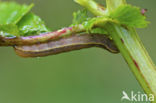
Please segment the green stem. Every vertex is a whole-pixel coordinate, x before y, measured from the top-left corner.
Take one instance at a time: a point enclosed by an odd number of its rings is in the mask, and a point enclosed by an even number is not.
[[[153,94],[156,98],[156,68],[154,64],[149,56],[137,34],[133,28],[124,27],[111,23],[107,23],[104,27],[108,32],[114,41],[124,58],[128,64],[130,68],[141,85],[145,91],[148,95]],[[107,4],[108,13],[116,8],[122,4],[126,4],[126,0],[106,0]],[[83,5],[83,2],[81,1],[87,1],[89,2],[91,0],[79,0],[80,4],[84,6],[90,10],[91,10],[93,11],[90,11],[96,15],[97,16],[101,16],[106,14],[101,14],[104,12],[98,13],[101,11],[93,12],[94,6],[93,8],[88,2],[88,5]],[[156,103],[156,100],[155,102],[152,103]]]
[[[85,32],[85,29],[83,25],[75,25],[77,26],[67,27],[56,31],[45,33],[38,35],[24,37],[20,36],[22,37],[4,37],[0,36],[0,46],[7,46],[22,45],[30,45],[38,43],[42,43],[57,39],[58,38],[65,36],[71,35],[77,33]]]
[[[123,28],[125,27],[120,26],[110,23],[109,22],[106,26],[106,28],[111,35],[111,36],[121,53],[128,64],[131,70],[134,74],[136,78],[139,82],[143,88],[145,92],[149,95],[152,94],[156,97],[156,68],[149,55],[143,45],[136,32],[134,28],[127,28],[129,27]],[[110,7],[109,12],[113,10],[119,6],[123,4],[126,4],[126,0],[106,0],[107,6],[109,9]],[[156,101],[152,102],[155,103]]]
[[[106,0],[107,4],[107,7],[108,11],[112,11],[119,6],[123,4],[126,4],[126,1],[124,0]],[[110,7],[110,5],[111,5],[111,6]]]
[[[105,27],[109,33],[110,33],[113,40],[123,56],[134,74],[141,85],[147,94],[154,94],[156,97],[156,69],[154,64],[148,54],[140,40],[137,34],[134,29],[130,28],[125,28],[118,25],[112,23],[108,23]]]
[[[85,7],[95,15],[102,16],[100,15],[105,15],[107,12],[104,7],[98,4],[93,0],[73,0],[76,2],[80,4],[80,5]]]

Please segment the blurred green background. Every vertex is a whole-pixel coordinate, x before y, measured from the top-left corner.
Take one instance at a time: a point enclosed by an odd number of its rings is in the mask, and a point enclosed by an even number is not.
[[[17,56],[14,51],[11,47],[0,47],[0,103],[121,103],[122,92],[123,90],[129,93],[133,90],[135,92],[139,91],[143,92],[143,91],[120,54],[112,54],[102,49],[97,48],[93,48],[70,52],[57,55],[40,58],[33,58],[25,59]],[[72,16],[72,12],[80,8],[82,8],[71,0],[14,0],[20,3],[34,3],[35,7],[33,8],[33,12],[40,16],[52,30],[55,30],[68,25],[71,24]],[[151,23],[148,28],[142,29],[137,30],[145,46],[153,60],[156,64],[156,34],[155,36],[156,30],[156,0],[128,0],[129,3],[148,9],[147,15],[148,19]],[[104,0],[96,0],[104,4]]]

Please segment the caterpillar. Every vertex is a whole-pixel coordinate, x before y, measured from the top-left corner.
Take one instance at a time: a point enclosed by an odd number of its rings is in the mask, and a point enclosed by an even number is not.
[[[103,48],[113,53],[117,53],[119,52],[115,45],[114,45],[113,41],[109,39],[110,38],[105,35],[97,34],[81,34],[77,35],[72,35],[64,37],[58,39],[43,43],[38,43],[31,45],[26,45],[22,46],[18,45],[19,46],[14,46],[14,51],[15,49],[16,54],[22,57],[41,57],[51,55],[53,55],[65,52],[76,50],[83,49],[83,48],[98,47]]]

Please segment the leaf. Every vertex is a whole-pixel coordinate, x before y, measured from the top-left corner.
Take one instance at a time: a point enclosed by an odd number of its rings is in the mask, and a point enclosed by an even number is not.
[[[19,32],[18,27],[14,24],[2,24],[4,25],[0,25],[0,35],[7,37],[19,36]]]
[[[91,33],[95,33],[98,34],[96,33],[101,34],[107,34],[107,32],[102,28],[98,28],[92,29],[93,26],[98,22],[104,19],[103,17],[101,18],[102,17],[93,18],[89,18],[87,14],[87,10],[85,8],[84,10],[80,10],[76,12],[73,13],[74,18],[73,21],[73,25],[83,24],[87,31]]]
[[[146,21],[146,17],[142,15],[140,11],[142,11],[137,7],[136,7],[129,5],[122,5],[120,6],[112,12],[110,14],[110,18],[112,18],[112,19],[117,21],[121,24],[122,24],[132,27],[142,28],[147,26],[148,22]]]
[[[99,27],[97,28],[101,27],[101,28],[105,26],[106,26],[108,25],[104,25],[109,22],[117,24],[124,25],[131,27],[135,27],[140,28],[146,27],[148,23],[146,20],[146,17],[142,15],[139,8],[131,6],[132,5],[123,5],[121,6],[120,6],[117,8],[107,16],[96,17],[88,19],[88,20],[83,23],[84,26],[88,32],[94,32],[96,31],[92,31],[93,27]],[[95,30],[98,32],[100,31]],[[100,30],[99,28],[98,30]]]
[[[37,35],[43,32],[47,32],[49,31],[42,20],[41,21],[40,17],[39,17],[32,13],[30,13],[30,11],[33,6],[33,4],[29,5],[30,6],[25,5],[21,5],[14,2],[0,2],[0,35],[5,36],[22,36]]]
[[[108,34],[106,30],[103,28],[94,28],[96,29],[92,29],[90,32],[94,34],[106,34],[107,35]]]
[[[105,16],[100,16],[102,17],[97,17],[89,19],[89,20],[84,22],[83,24],[87,31],[90,32],[91,31],[93,27],[99,27],[97,28],[101,27],[102,29],[102,25],[103,26],[108,22],[114,22],[114,23],[117,21],[114,21],[111,19]]]
[[[14,2],[0,2],[0,24],[15,24],[19,21],[20,21],[22,17],[30,11],[33,6],[33,4],[29,5],[30,6],[24,5],[20,5]]]
[[[18,25],[20,33],[22,34],[20,35],[27,36],[32,35],[36,35],[41,33],[44,32],[48,32],[49,31],[42,20],[40,19],[41,18],[32,13],[29,13],[23,17],[17,25]]]
[[[73,13],[73,23],[71,24],[76,25],[77,25],[82,23],[88,19],[87,10],[85,9],[81,10],[78,11]]]

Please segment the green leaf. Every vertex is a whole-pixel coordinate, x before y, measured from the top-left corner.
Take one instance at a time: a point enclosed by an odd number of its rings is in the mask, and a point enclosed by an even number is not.
[[[114,11],[109,14],[109,16],[104,16],[91,18],[84,22],[83,23],[83,24],[87,31],[93,33],[91,32],[96,32],[91,30],[94,28],[92,27],[98,27],[98,30],[95,30],[98,32],[105,33],[106,31],[101,32],[99,28],[100,26],[101,28],[105,26],[106,26],[108,25],[104,25],[109,22],[117,24],[124,25],[131,27],[135,27],[139,28],[146,27],[148,23],[146,20],[146,17],[142,15],[140,9],[136,7],[134,7],[130,5],[123,5],[121,6],[120,6],[114,10]]]
[[[83,24],[87,31],[91,33],[106,34],[108,33],[102,28],[98,28],[92,29],[93,26],[97,24],[95,23],[97,23],[104,19],[104,17],[100,18],[102,17],[89,18],[87,14],[87,10],[85,8],[84,10],[80,10],[76,12],[73,13],[73,17],[74,17],[73,21],[73,25]]]
[[[107,35],[108,34],[106,30],[103,28],[94,28],[96,29],[92,29],[90,32],[94,34],[106,34]]]
[[[23,17],[17,25],[18,25],[20,33],[22,34],[20,35],[27,36],[32,35],[36,35],[44,32],[48,32],[49,31],[42,20],[40,19],[41,18],[32,13],[29,13]]]
[[[98,17],[92,18],[87,21],[84,22],[83,25],[89,33],[91,31],[93,27],[99,27],[106,26],[104,25],[108,22],[114,22],[114,23],[117,21],[114,21],[111,19],[107,17],[103,16],[102,17]]]
[[[4,25],[0,25],[0,35],[7,37],[19,36],[19,32],[18,27],[14,24],[2,24]]]
[[[112,18],[114,20],[118,21],[118,23],[126,25],[132,27],[142,28],[147,26],[148,22],[146,21],[146,17],[141,14],[141,10],[137,7],[136,7],[129,5],[122,5],[120,6],[114,10],[114,11],[110,13],[110,18]]]
[[[20,21],[22,17],[30,11],[33,6],[33,4],[29,5],[30,6],[24,5],[20,5],[14,2],[0,2],[0,24],[15,24],[19,21]]]
[[[73,23],[71,24],[75,25],[80,24],[87,20],[88,19],[87,10],[85,9],[81,10],[78,11],[73,13]]]
[[[37,35],[43,32],[47,32],[49,31],[42,20],[41,21],[40,17],[39,17],[32,13],[30,13],[30,11],[33,6],[33,4],[29,5],[30,6],[25,5],[21,5],[14,2],[0,2],[0,35],[5,36],[22,36]]]

